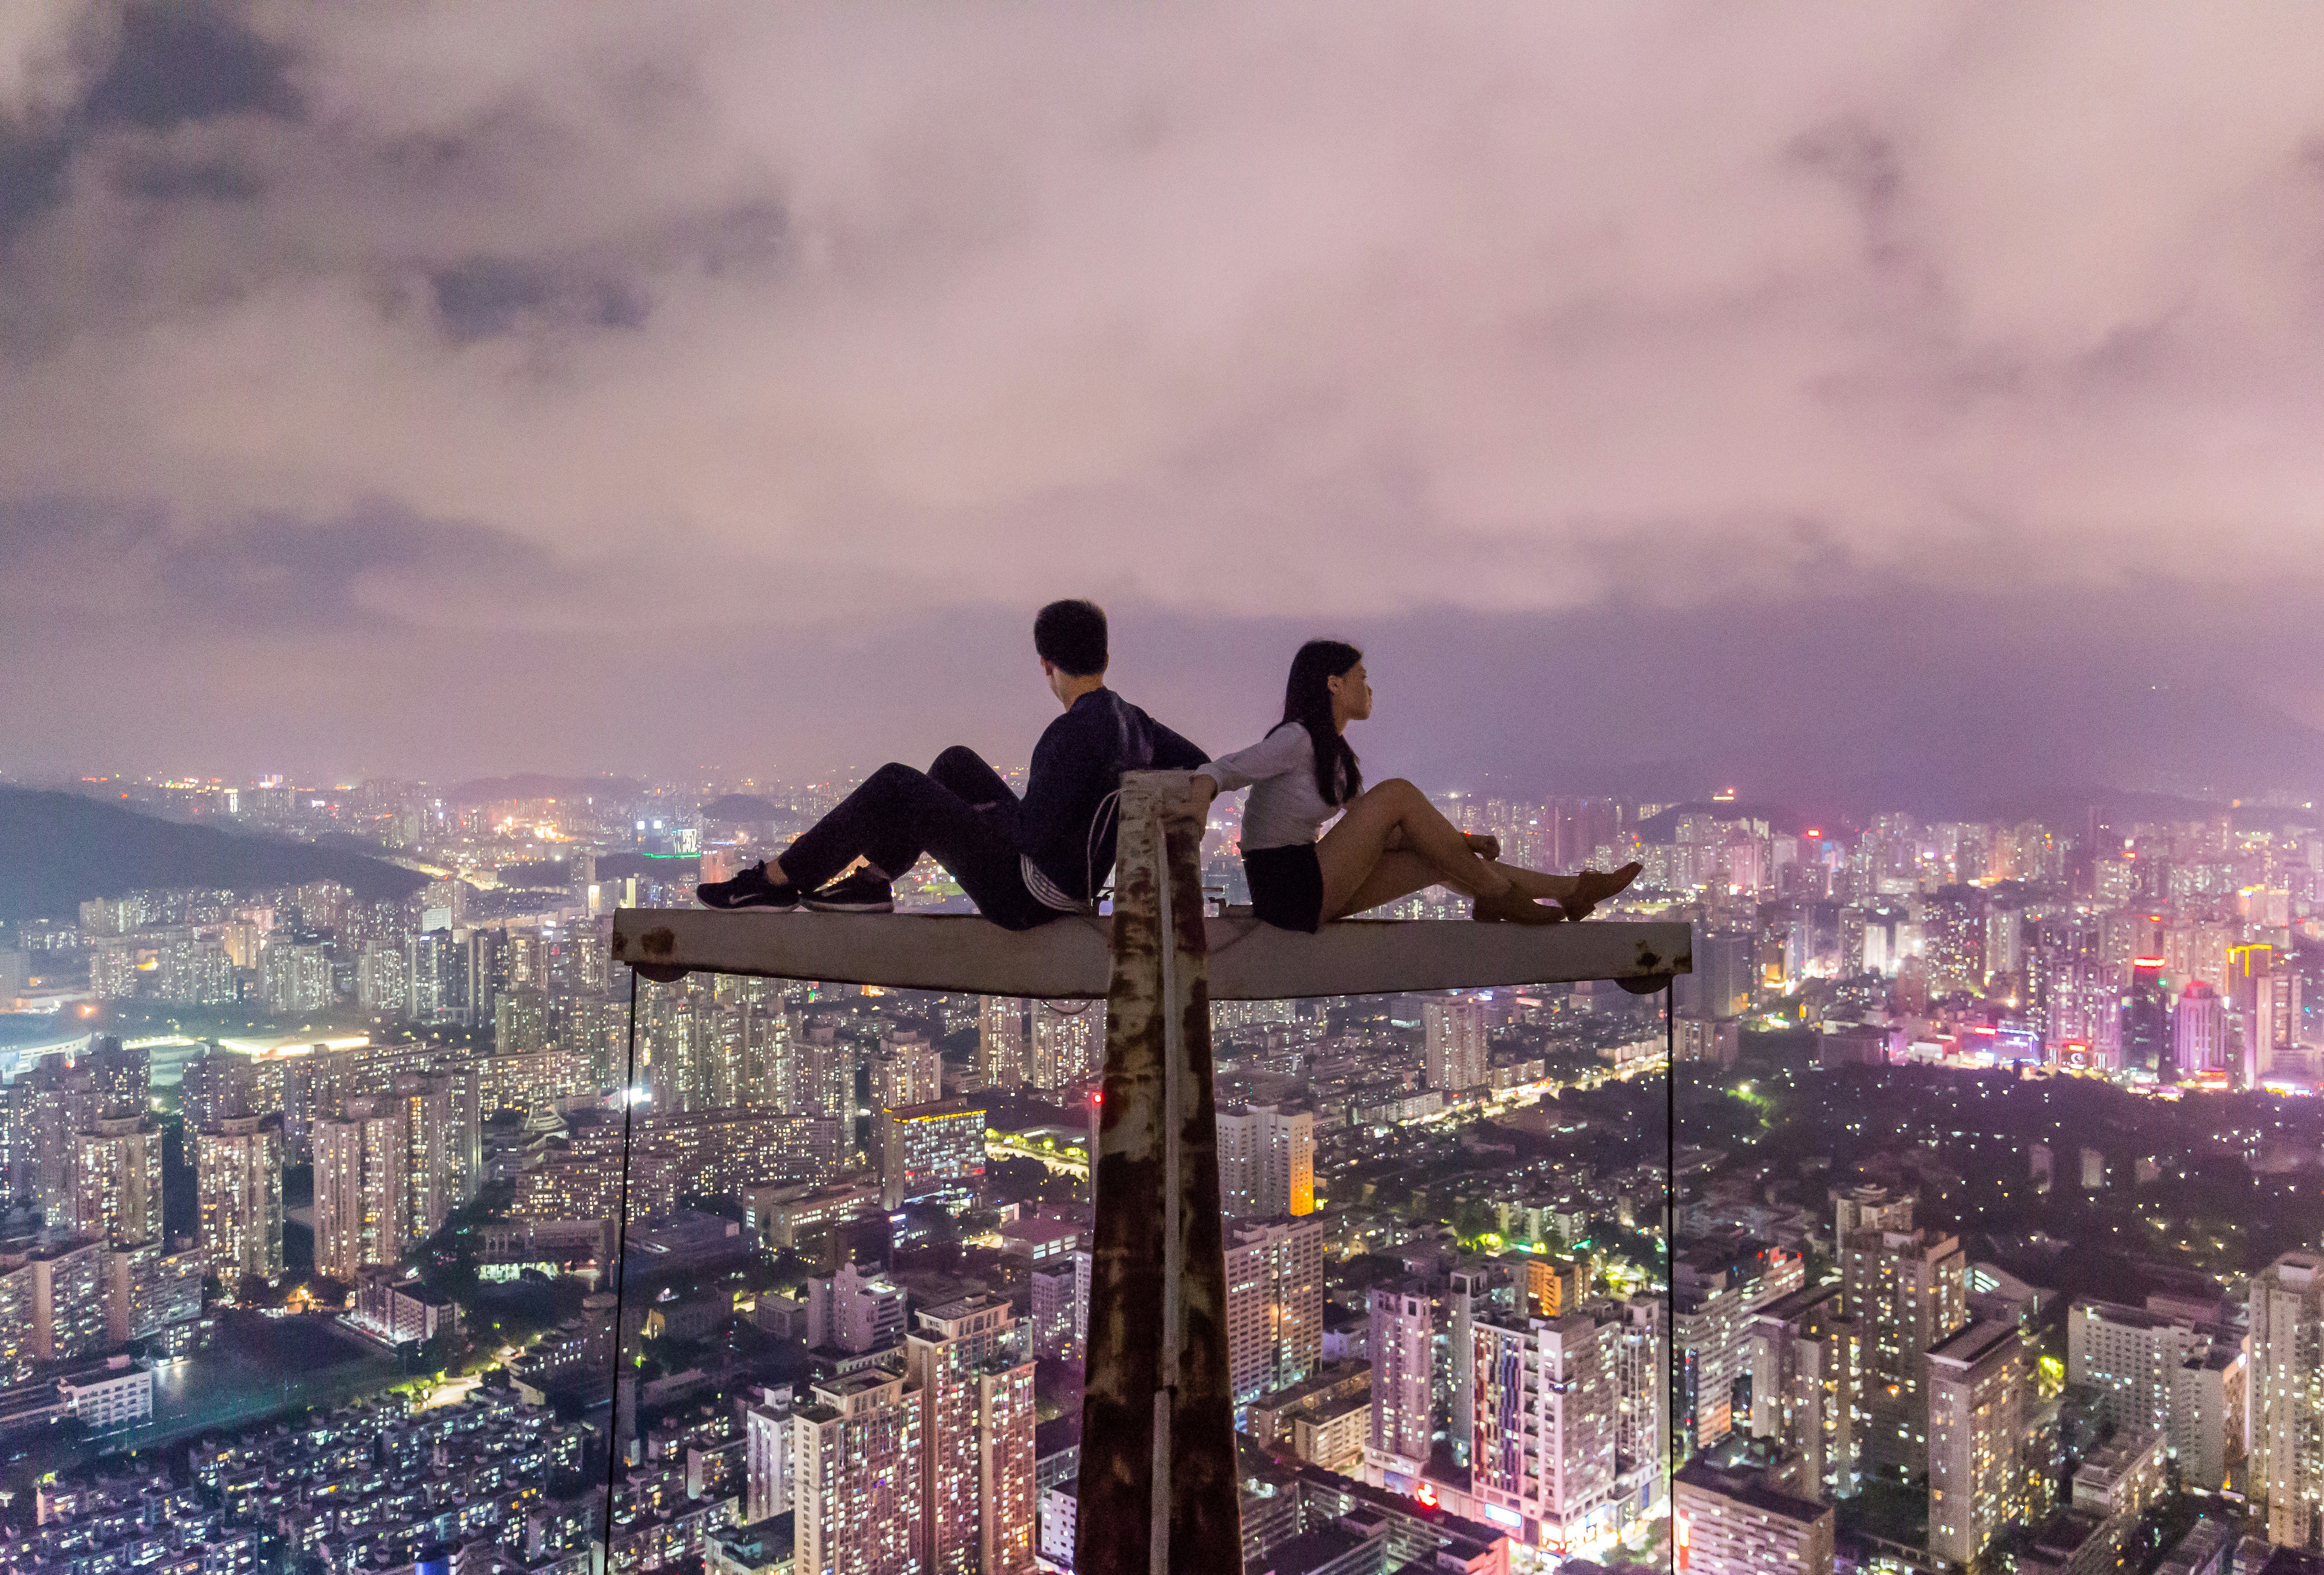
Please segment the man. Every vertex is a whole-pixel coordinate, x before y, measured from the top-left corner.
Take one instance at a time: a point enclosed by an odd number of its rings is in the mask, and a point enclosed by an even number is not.
[[[1033,638],[1045,679],[1065,711],[1038,741],[1021,801],[985,761],[965,746],[947,748],[925,774],[896,763],[887,764],[776,858],[698,889],[700,899],[711,908],[806,908],[833,912],[891,912],[891,885],[926,852],[952,873],[985,917],[1013,931],[1029,929],[1067,913],[1087,913],[1115,857],[1118,821],[1110,801],[1125,770],[1195,768],[1207,759],[1205,753],[1104,687],[1109,629],[1103,611],[1086,600],[1049,603],[1037,616]],[[860,857],[865,868],[836,880]]]

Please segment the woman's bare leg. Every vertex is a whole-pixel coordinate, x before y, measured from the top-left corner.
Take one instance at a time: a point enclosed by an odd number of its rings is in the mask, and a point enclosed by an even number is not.
[[[1458,875],[1448,874],[1401,846],[1401,828],[1394,830],[1374,867],[1338,909],[1326,908],[1325,918],[1343,918],[1363,913],[1433,886],[1442,885],[1474,897],[1487,894]],[[1628,886],[1642,868],[1635,863],[1609,873],[1585,870],[1578,875],[1554,875],[1496,862],[1492,866],[1508,878],[1512,889],[1526,897],[1555,901],[1570,918],[1582,918],[1596,904]]]
[[[1508,876],[1513,885],[1528,896],[1558,900],[1573,894],[1577,888],[1577,876],[1551,875],[1514,866],[1499,866]]]
[[[1479,902],[1480,916],[1537,923],[1557,922],[1565,916],[1560,910],[1543,908],[1517,890],[1503,866],[1479,857],[1458,830],[1407,781],[1394,778],[1366,791],[1317,845],[1323,882],[1323,913],[1333,917],[1345,913],[1390,850],[1416,855],[1435,872],[1435,880],[1473,894]],[[1372,889],[1384,890],[1408,878],[1408,871],[1391,876]]]
[[[1393,849],[1385,853],[1370,875],[1337,911],[1327,908],[1326,918],[1344,918],[1370,910],[1432,887],[1442,885],[1456,890],[1466,889],[1415,853]]]
[[[1432,886],[1442,885],[1474,897],[1481,894],[1409,851],[1386,850],[1373,870],[1339,911],[1327,913],[1326,917],[1342,918],[1366,912]],[[1528,897],[1554,901],[1573,918],[1627,885],[1637,871],[1628,868],[1609,875],[1589,871],[1578,876],[1550,875],[1516,866],[1497,865],[1516,891]]]
[[[1572,906],[1575,902],[1593,905],[1627,887],[1643,867],[1634,863],[1609,873],[1586,870],[1578,875],[1552,875],[1510,865],[1497,865],[1509,878],[1514,888],[1530,897],[1556,901]]]
[[[1409,782],[1394,778],[1367,789],[1318,842],[1324,891],[1323,912],[1339,913],[1392,847],[1410,851],[1439,872],[1439,878],[1460,877],[1464,888],[1492,896],[1513,889],[1508,875],[1469,850],[1464,838]]]

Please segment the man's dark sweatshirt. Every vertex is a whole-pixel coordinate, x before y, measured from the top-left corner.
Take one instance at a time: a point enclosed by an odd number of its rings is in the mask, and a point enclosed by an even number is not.
[[[1104,801],[1119,788],[1122,772],[1145,769],[1192,770],[1206,763],[1207,754],[1106,688],[1084,693],[1043,733],[1034,750],[1018,821],[1021,851],[1058,892],[1074,902],[1086,903],[1111,868],[1116,854],[1119,817]]]

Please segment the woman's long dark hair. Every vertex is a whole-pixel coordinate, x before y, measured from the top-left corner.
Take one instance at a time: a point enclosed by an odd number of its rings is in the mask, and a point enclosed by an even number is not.
[[[1295,655],[1286,683],[1283,725],[1297,723],[1305,727],[1313,742],[1317,786],[1325,802],[1336,805],[1348,803],[1361,792],[1362,780],[1357,756],[1334,722],[1329,679],[1345,675],[1363,658],[1360,649],[1342,642],[1318,639],[1306,642]]]

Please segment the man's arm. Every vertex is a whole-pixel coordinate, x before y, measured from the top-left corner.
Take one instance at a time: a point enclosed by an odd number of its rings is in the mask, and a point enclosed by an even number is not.
[[[1157,769],[1191,771],[1206,764],[1212,758],[1206,752],[1148,716],[1154,746],[1154,766]]]

